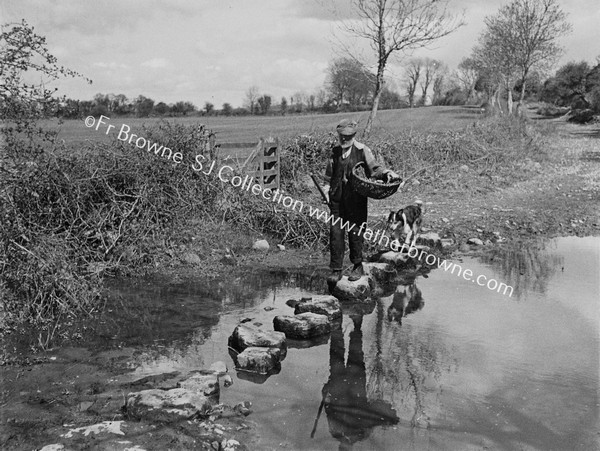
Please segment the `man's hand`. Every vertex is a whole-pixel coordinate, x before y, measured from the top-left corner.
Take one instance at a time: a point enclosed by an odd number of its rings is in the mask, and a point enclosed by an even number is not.
[[[322,187],[325,194],[326,199],[323,200],[325,204],[329,205],[329,200],[330,202],[329,195],[330,185],[326,185]]]
[[[387,179],[387,183],[390,183],[396,181],[401,181],[401,177],[398,174],[391,170],[389,170],[386,174]]]

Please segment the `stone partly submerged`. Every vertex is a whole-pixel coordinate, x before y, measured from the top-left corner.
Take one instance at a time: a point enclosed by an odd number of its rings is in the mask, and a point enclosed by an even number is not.
[[[274,347],[248,347],[236,356],[236,367],[239,369],[263,375],[271,374],[278,371],[280,366],[281,354],[281,349]]]
[[[217,374],[210,372],[194,372],[187,378],[178,383],[178,388],[183,388],[208,397],[214,398],[218,401],[220,393],[220,387]]]
[[[246,323],[237,325],[229,339],[229,346],[239,352],[244,350],[249,347],[254,347],[277,348],[280,350],[281,358],[285,357],[287,348],[285,338],[285,334],[281,332],[271,331],[266,331],[249,323]]]
[[[347,277],[342,277],[333,288],[332,295],[343,302],[360,302],[365,301],[370,298],[371,290],[370,277],[364,276],[356,281],[349,281]]]
[[[331,325],[327,316],[322,314],[308,312],[295,315],[284,315],[276,316],[273,321],[274,330],[283,332],[287,338],[296,339],[309,339],[327,334],[331,331]]]
[[[317,295],[308,300],[302,300],[296,303],[294,311],[296,315],[304,313],[313,313],[327,316],[327,318],[331,321],[342,318],[342,312],[340,304],[337,298],[331,295]]]
[[[177,388],[169,390],[152,389],[128,394],[125,408],[126,416],[137,420],[142,419],[161,422],[174,422],[195,417],[209,411],[215,403],[207,396],[185,388]]]

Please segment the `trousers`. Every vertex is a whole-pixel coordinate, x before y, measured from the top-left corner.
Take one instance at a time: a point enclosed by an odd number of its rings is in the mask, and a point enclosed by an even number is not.
[[[348,189],[343,192],[340,201],[330,201],[330,208],[331,214],[334,218],[330,226],[330,266],[331,270],[343,270],[343,263],[344,259],[346,235],[348,236],[349,252],[350,261],[354,264],[362,263],[363,259],[364,227],[360,226],[367,221],[367,198]],[[336,221],[337,218],[341,219]]]

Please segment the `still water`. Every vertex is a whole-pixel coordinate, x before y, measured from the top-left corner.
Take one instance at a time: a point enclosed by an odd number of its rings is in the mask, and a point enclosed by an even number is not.
[[[307,272],[263,274],[218,285],[205,292],[189,287],[130,287],[129,296],[141,299],[152,297],[155,304],[169,307],[148,312],[147,321],[119,333],[126,342],[149,333],[157,347],[137,357],[133,378],[159,372],[201,368],[219,360],[226,361],[234,380],[233,386],[221,389],[221,402],[232,404],[249,399],[254,412],[247,418],[256,424],[259,436],[252,449],[461,450],[501,449],[512,450],[597,450],[600,437],[599,408],[600,238],[562,238],[524,249],[501,251],[487,257],[456,260],[462,267],[515,287],[512,297],[502,295],[438,269],[396,287],[365,308],[344,311],[343,320],[322,343],[292,342],[279,374],[257,379],[235,371],[226,343],[237,323],[248,317],[270,329],[274,315],[294,313],[285,301],[324,292],[323,274]],[[215,319],[213,315],[203,316],[197,305],[223,312]]]

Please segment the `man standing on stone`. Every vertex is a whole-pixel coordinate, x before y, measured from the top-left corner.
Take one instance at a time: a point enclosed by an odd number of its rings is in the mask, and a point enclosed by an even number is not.
[[[346,229],[352,226],[342,227],[342,223],[348,222],[355,225],[348,234],[348,240],[350,255],[350,260],[353,264],[353,268],[349,277],[350,282],[357,280],[364,275],[362,264],[363,258],[363,238],[361,224],[366,223],[368,199],[352,189],[349,180],[352,170],[357,163],[364,161],[368,177],[389,181],[401,178],[394,172],[385,168],[376,161],[371,150],[365,145],[354,139],[357,129],[357,123],[344,118],[336,128],[338,134],[339,144],[333,147],[326,169],[325,179],[329,184],[328,198],[331,214],[342,219],[335,224],[330,226],[330,267],[332,272],[328,279],[334,283],[341,279],[342,275],[345,246]]]

